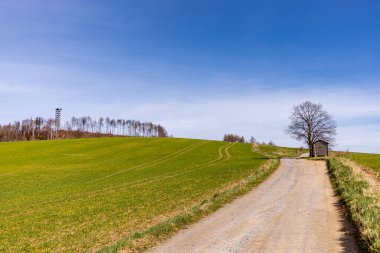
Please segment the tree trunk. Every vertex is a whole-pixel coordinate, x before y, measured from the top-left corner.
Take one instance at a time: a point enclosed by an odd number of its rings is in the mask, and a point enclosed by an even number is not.
[[[312,143],[309,143],[309,157],[315,157],[314,146]]]

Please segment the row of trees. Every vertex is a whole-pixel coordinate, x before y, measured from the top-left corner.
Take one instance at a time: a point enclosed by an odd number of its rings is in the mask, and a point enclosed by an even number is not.
[[[28,140],[41,139],[39,140],[53,139],[55,135],[56,131],[56,123],[54,119],[43,119],[42,117],[38,117],[34,119],[27,119],[20,121],[16,121],[12,124],[0,125],[0,141],[13,141]]]
[[[159,137],[168,137],[168,134],[165,128],[159,124],[155,124],[151,122],[141,122],[136,120],[114,119],[107,117],[102,117],[98,119],[94,119],[88,116],[83,117],[72,117],[71,120],[65,123],[63,128],[60,128],[60,123],[55,121],[54,119],[45,119],[41,117],[37,117],[34,119],[27,119],[20,121],[16,121],[12,124],[0,125],[0,141],[14,141],[37,140],[46,140],[58,138],[73,138],[105,135],[110,136],[116,135],[123,136]]]
[[[134,120],[117,119],[113,119],[108,117],[105,118],[101,117],[98,119],[93,119],[89,116],[76,118],[72,116],[71,121],[65,123],[65,129],[69,131],[75,131],[106,134],[115,135],[130,136],[153,137],[168,137],[168,134],[165,128],[159,124],[154,124],[151,122],[142,122]]]
[[[244,136],[240,136],[235,134],[225,134],[223,138],[223,141],[232,142],[237,142],[244,143],[245,141],[245,140]]]
[[[235,134],[225,134],[223,138],[223,141],[232,142],[238,142],[243,143],[245,142],[250,143],[254,144],[253,143],[265,145],[275,146],[275,143],[273,141],[269,141],[268,143],[263,142],[259,143],[252,135],[249,140],[245,140],[244,136],[240,136]]]

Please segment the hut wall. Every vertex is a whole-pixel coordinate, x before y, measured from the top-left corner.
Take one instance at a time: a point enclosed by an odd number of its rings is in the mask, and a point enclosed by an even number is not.
[[[322,142],[319,142],[315,143],[314,147],[316,156],[319,157],[329,156],[328,155],[328,144],[326,144]]]

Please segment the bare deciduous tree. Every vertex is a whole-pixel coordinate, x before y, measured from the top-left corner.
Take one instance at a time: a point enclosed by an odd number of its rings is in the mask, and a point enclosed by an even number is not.
[[[250,142],[251,143],[255,143],[256,141],[256,139],[252,136],[251,135],[249,143]]]
[[[294,106],[292,114],[290,117],[291,122],[285,132],[294,138],[300,141],[304,141],[308,145],[310,153],[310,157],[315,156],[314,147],[315,142],[319,140],[324,140],[330,142],[334,141],[334,137],[336,134],[336,123],[333,119],[331,115],[326,112],[323,108],[321,104],[316,104],[309,101],[304,102],[304,103]]]

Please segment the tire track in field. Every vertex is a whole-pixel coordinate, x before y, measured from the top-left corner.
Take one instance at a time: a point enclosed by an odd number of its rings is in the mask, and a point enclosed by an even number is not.
[[[122,146],[126,145],[126,143],[121,143],[118,145],[112,147],[115,148],[115,147],[119,148],[119,150],[115,152],[114,150],[110,150],[105,148],[105,151],[100,153],[96,154],[93,159],[100,160],[99,164],[107,164],[110,162],[108,161],[113,161],[114,157],[110,157],[110,154],[121,153],[125,153],[125,151],[129,151],[130,149],[135,150],[135,149],[139,150],[139,149],[144,147],[146,146],[150,147],[149,146],[159,143],[159,141],[157,140],[151,140],[143,142],[142,142],[132,146],[128,145],[127,146],[126,148]]]
[[[218,152],[219,156],[215,159],[211,161],[191,167],[185,170],[178,172],[167,173],[158,177],[150,178],[128,183],[127,184],[108,187],[107,189],[101,189],[75,196],[74,198],[57,199],[47,202],[50,203],[61,202],[58,204],[63,204],[64,202],[71,201],[79,201],[83,199],[83,197],[102,196],[109,194],[118,190],[122,188],[129,187],[137,187],[163,180],[164,180],[190,173],[202,167],[202,169],[216,165],[229,159],[228,157],[225,157],[223,153],[227,154],[226,149],[228,149],[235,144],[229,143],[219,148]],[[41,204],[41,203],[36,203],[38,204],[26,206],[30,208],[32,207],[36,209],[32,210],[34,211],[42,208]],[[8,216],[7,219],[11,218],[15,218],[24,214],[19,213],[14,215]],[[72,225],[66,225],[67,229],[72,228]],[[102,219],[102,221],[106,221],[112,218],[111,217],[106,219]],[[79,225],[87,224],[89,222],[86,222]],[[3,213],[9,213],[8,211]],[[46,204],[45,202],[42,204]]]
[[[200,168],[200,167],[204,168],[213,166],[217,164],[222,160],[224,161],[230,158],[224,156],[228,155],[227,154],[226,149],[232,146],[234,144],[230,143],[219,148],[218,151],[219,156],[215,159],[211,161],[191,167],[179,173],[175,172],[176,173],[167,173],[163,175],[158,178],[139,180],[139,182],[133,182],[126,184],[122,186],[117,186],[109,187],[107,192],[104,192],[104,189],[91,192],[89,196],[94,195],[99,192],[102,192],[96,196],[106,195],[110,193],[112,189],[118,188],[118,189],[126,187],[136,187],[148,184],[157,181],[174,177],[180,175],[185,174],[189,172],[194,171],[194,168]],[[55,240],[57,236],[54,236],[48,239],[43,242],[36,244],[32,245],[37,246],[48,241]],[[72,229],[73,225],[68,225],[66,226],[61,226],[67,231]],[[78,197],[80,198],[71,199],[67,199],[63,201],[69,201],[80,200],[84,195]],[[75,228],[79,226],[84,227],[89,222],[85,222],[80,224],[75,225]],[[106,222],[110,219],[114,219],[112,217],[105,219],[103,217],[102,222]],[[62,234],[67,234],[67,232]]]
[[[210,142],[211,141],[201,141],[203,142],[196,143],[186,147],[178,151],[166,156],[162,158],[157,159],[153,161],[138,165],[110,175],[96,179],[97,180],[103,179],[112,176],[134,169],[143,169],[151,166],[156,165],[174,158],[182,155],[186,153]],[[25,206],[28,207],[35,207],[40,205],[53,203],[61,201],[67,201],[72,199],[64,198],[59,199],[59,198],[53,200],[35,203],[30,204]],[[84,196],[84,194],[90,193],[90,195],[96,193],[105,191],[104,190],[104,188],[93,191],[87,192],[83,194],[77,194],[73,195],[74,199],[76,197],[80,197],[80,198]],[[115,186],[111,186],[105,190],[111,189],[118,188],[121,186],[119,185]],[[135,182],[131,182],[124,186],[129,186],[139,182],[136,181]],[[13,211],[9,210],[4,212],[0,212],[0,214],[5,214]],[[92,182],[96,180],[85,181],[84,183]],[[141,180],[137,180],[140,181],[145,181],[148,179],[143,179]]]
[[[228,158],[224,158],[223,151],[223,149],[228,148],[232,146],[231,144],[226,144],[218,149],[218,151],[219,157],[211,161],[201,164],[196,165],[180,171],[171,172],[163,174],[159,176],[155,176],[152,178],[148,178],[129,183],[111,187],[106,188],[106,190],[111,190],[117,188],[123,188],[127,186],[131,187],[144,185],[145,184],[155,182],[164,179],[171,178],[178,175],[186,174],[186,173],[194,171],[195,170],[193,169],[210,167],[218,164],[220,160],[226,161],[224,160],[230,159]],[[104,195],[108,194],[107,193],[106,191]],[[104,192],[104,189],[101,191]]]
[[[230,160],[231,158],[231,154],[229,153],[229,149],[237,143],[232,143],[232,145],[229,145],[225,150],[226,156],[227,154],[227,159],[225,160]]]
[[[128,187],[135,187],[154,182],[164,179],[173,177],[177,175],[184,174],[186,172],[190,172],[194,170],[194,168],[202,167],[204,166],[209,167],[217,164],[217,162],[223,158],[223,154],[222,149],[231,144],[227,144],[218,149],[219,157],[213,160],[206,163],[197,165],[181,171],[171,172],[150,178],[147,178],[119,185],[112,186],[105,188],[100,189],[79,194],[74,195],[70,198],[66,198],[56,199],[49,201],[41,202],[28,205],[25,207],[35,207],[39,205],[60,202],[79,200],[84,197],[89,197],[93,195],[97,194],[97,196],[107,195],[109,193],[113,191],[111,190],[118,189]],[[4,212],[0,212],[2,214],[9,213],[11,210]]]
[[[223,162],[228,160],[232,157],[226,157],[225,159],[222,153],[220,153],[220,157],[217,158],[212,161],[202,164],[178,171],[164,174],[160,176],[147,180],[149,181],[144,180],[144,182],[134,182],[128,186],[132,187],[136,187],[144,185],[148,183],[151,183],[159,181],[165,179],[173,178],[174,177],[183,175],[194,171],[198,169],[202,169],[214,166],[220,164],[220,162]],[[228,146],[225,150],[234,145],[228,144],[222,147],[223,148],[227,146]],[[108,193],[104,194],[105,195]]]
[[[191,172],[199,168],[205,168],[213,166],[230,159],[232,157],[228,151],[235,143],[229,143],[217,149],[219,156],[215,159],[211,161],[191,167],[187,169],[180,172],[168,173],[163,175],[158,178],[156,177],[147,181],[146,179],[142,180],[139,180],[139,182],[133,182],[126,184],[122,186],[116,186],[107,188],[107,190],[114,189],[122,187],[122,188],[127,187],[135,187],[142,186],[147,184],[181,175]],[[72,229],[73,225],[60,226],[65,229],[59,235],[64,235],[72,232],[71,227]],[[50,241],[57,239],[57,236],[53,236],[53,237],[46,239],[42,242],[33,245],[37,246]],[[106,195],[112,191],[104,192],[104,188],[103,190],[98,190],[96,191],[102,193],[95,196],[101,196]],[[76,226],[84,227],[90,222],[82,222],[84,223],[74,225]],[[109,217],[107,218],[103,218],[101,222],[106,222],[109,220],[114,219],[114,217]],[[75,200],[79,200],[80,198],[75,199],[68,199],[65,201]],[[91,192],[89,196],[94,195],[95,192]],[[84,196],[79,196],[82,197]]]
[[[118,175],[135,169],[141,169],[155,165],[169,160],[175,157],[177,157],[190,151],[198,147],[210,142],[211,141],[202,141],[204,142],[197,143],[179,151],[173,153],[162,158],[157,159],[153,161],[134,166],[117,172],[104,176],[94,179],[89,180],[83,183],[89,183]]]
[[[128,144],[127,149],[133,149],[140,148],[145,146],[149,146],[153,144],[160,142],[156,140],[149,140],[145,142],[132,142],[133,145],[129,145]],[[110,147],[102,147],[98,150],[105,150],[105,151],[94,155],[94,159],[99,159],[103,157],[108,157],[109,154],[114,154],[115,152],[111,150],[112,151],[108,151]],[[16,175],[20,172],[23,172],[21,171],[11,171],[13,172],[9,172],[1,174],[0,173],[0,178],[7,175]],[[114,148],[119,148],[127,144],[123,142],[121,143],[113,144],[111,147]],[[112,157],[108,159],[102,159],[101,162],[105,164],[106,164],[108,160],[112,160]],[[86,158],[87,156],[92,154],[84,154]],[[39,168],[34,169],[39,171]],[[63,156],[68,154],[62,154]],[[4,193],[8,193],[9,191],[7,192],[2,192]],[[50,165],[50,163],[47,164]]]

